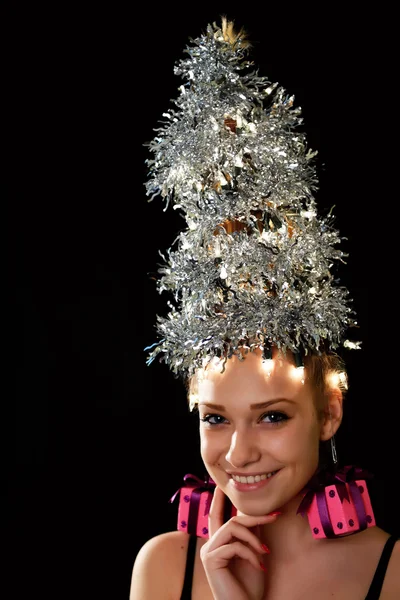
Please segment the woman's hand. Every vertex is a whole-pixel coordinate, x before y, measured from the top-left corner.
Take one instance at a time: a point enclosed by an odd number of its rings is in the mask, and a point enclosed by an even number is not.
[[[263,516],[250,516],[239,513],[224,524],[223,515],[225,493],[216,485],[211,505],[208,522],[209,540],[201,547],[200,554],[207,578],[215,600],[261,600],[264,593],[265,573],[260,563],[266,552],[259,538],[259,525],[275,522],[277,516],[272,514]]]

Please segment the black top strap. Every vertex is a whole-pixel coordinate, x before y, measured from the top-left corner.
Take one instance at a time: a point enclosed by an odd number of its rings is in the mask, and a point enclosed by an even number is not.
[[[391,535],[387,540],[383,549],[380,559],[367,595],[365,600],[378,600],[380,596],[381,591],[387,568],[391,555],[394,546],[397,540],[397,536]]]
[[[181,600],[191,600],[192,592],[192,585],[194,565],[196,549],[197,537],[196,535],[190,535],[189,540],[187,553],[185,573],[185,577],[182,591]]]

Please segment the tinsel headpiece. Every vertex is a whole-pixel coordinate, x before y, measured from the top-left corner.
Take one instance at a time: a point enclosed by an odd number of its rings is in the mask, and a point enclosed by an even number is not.
[[[284,89],[248,69],[254,64],[244,59],[250,47],[243,32],[235,33],[232,24],[223,17],[222,26],[208,25],[207,31],[185,49],[189,57],[176,63],[174,72],[185,79],[173,109],[167,111],[156,136],[148,145],[155,158],[147,161],[150,177],[145,185],[150,201],[159,194],[166,202],[182,212],[187,225],[175,241],[176,249],[169,249],[165,264],[159,271],[158,292],[166,290],[173,294],[174,303],[168,301],[169,315],[158,318],[159,341],[149,347],[148,365],[159,353],[176,375],[189,376],[214,357],[242,356],[242,349],[262,348],[267,353],[272,346],[297,353],[332,351],[341,346],[354,347],[359,345],[343,338],[346,328],[355,324],[348,303],[348,291],[335,280],[330,268],[347,255],[334,247],[342,240],[333,226],[332,214],[319,219],[313,194],[318,182],[313,162],[316,153],[306,148],[305,134],[295,130],[302,122],[301,109],[293,106],[294,98],[287,95]]]

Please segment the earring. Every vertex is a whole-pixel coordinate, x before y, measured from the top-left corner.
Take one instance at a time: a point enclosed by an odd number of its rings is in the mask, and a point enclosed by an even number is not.
[[[334,434],[333,433],[330,439],[331,441],[331,448],[333,464],[336,465],[338,461],[336,447],[334,436]],[[330,419],[332,420],[332,414],[331,416],[330,406],[328,406],[329,410]]]
[[[332,435],[331,440],[331,444],[332,458],[334,465],[336,465],[338,461],[335,442],[334,435]]]

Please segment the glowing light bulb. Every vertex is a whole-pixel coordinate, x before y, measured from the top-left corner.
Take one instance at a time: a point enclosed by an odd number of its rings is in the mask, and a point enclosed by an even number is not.
[[[303,385],[305,381],[304,376],[304,366],[297,366],[299,367],[292,366],[291,373],[292,378],[298,381],[302,381],[301,382]]]
[[[302,216],[300,217],[306,218],[311,220],[316,217],[317,213],[313,210],[301,210],[300,215]]]
[[[354,342],[347,340],[345,340],[343,345],[344,345],[345,348],[352,349],[360,349],[360,346],[361,342]]]
[[[339,382],[339,378],[338,373],[329,373],[326,378],[327,380],[328,385],[333,388],[338,387]]]
[[[347,377],[345,373],[343,372],[332,372],[334,373],[329,373],[327,376],[327,382],[329,387],[336,388],[341,387],[345,389],[347,389],[348,385],[347,384]]]
[[[273,359],[263,359],[262,362],[262,366],[268,376],[271,376],[272,372],[274,369],[274,363]]]
[[[337,375],[339,375],[339,380],[344,389],[348,390],[348,381],[347,376],[345,372],[341,372]]]

